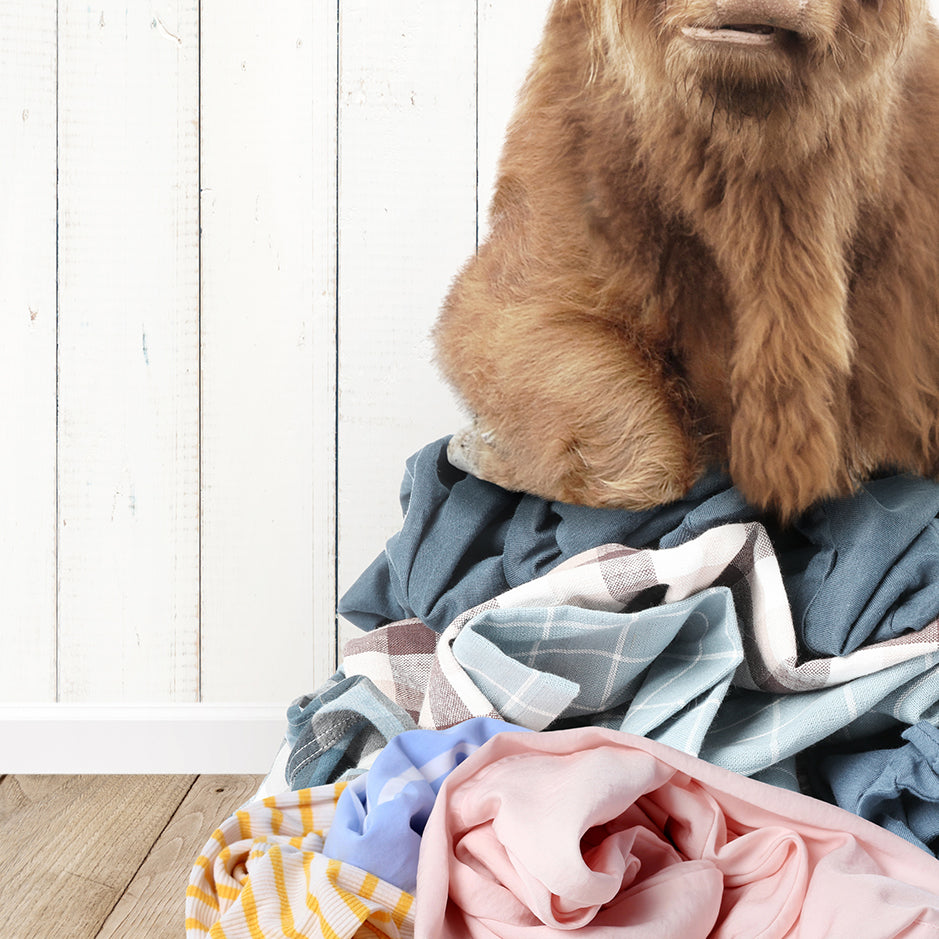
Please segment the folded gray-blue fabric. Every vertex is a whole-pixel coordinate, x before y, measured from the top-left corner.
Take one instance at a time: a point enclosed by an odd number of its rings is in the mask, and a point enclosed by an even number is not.
[[[339,613],[364,630],[414,616],[439,633],[461,613],[510,588],[532,580],[582,551],[607,543],[664,548],[677,546],[718,525],[759,520],[768,532],[781,568],[797,631],[806,655],[838,655],[921,628],[939,613],[939,483],[907,475],[888,476],[868,482],[853,496],[821,502],[785,529],[747,504],[723,472],[705,473],[683,500],[642,512],[590,508],[547,501],[528,494],[510,492],[466,474],[448,463],[445,437],[424,447],[408,460],[401,489],[402,527],[341,599]]]

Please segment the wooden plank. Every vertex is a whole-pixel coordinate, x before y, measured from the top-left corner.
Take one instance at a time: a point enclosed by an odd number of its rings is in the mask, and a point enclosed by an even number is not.
[[[479,128],[478,141],[480,241],[484,240],[488,227],[488,208],[493,194],[499,160],[507,127],[515,107],[517,95],[531,64],[533,55],[540,39],[551,0],[513,0],[512,4],[498,0],[479,0],[479,49],[478,58]]]
[[[60,935],[75,939],[94,938],[194,782],[193,776],[7,776],[0,785],[0,863],[5,874],[0,881],[0,912],[5,938],[16,939]]]
[[[214,830],[239,807],[252,798],[263,776],[200,776],[160,836],[123,895],[108,917],[96,939],[179,939],[184,921],[185,889],[191,867]]]
[[[314,311],[314,183],[312,161],[315,102],[314,49],[320,47],[309,2],[298,0],[278,4],[276,16],[260,15],[250,0],[205,0],[202,5],[202,416],[202,697],[203,701],[284,702],[314,686],[322,641],[329,659],[334,645],[332,623],[326,624],[327,638],[314,636],[314,551],[331,542],[331,517],[314,517],[314,461],[319,468],[332,460],[334,412],[314,413],[314,384],[321,407],[324,377],[316,369],[331,353],[331,334],[321,335],[321,296]],[[328,511],[328,497],[317,488],[317,510]]]
[[[0,168],[7,183],[0,191],[0,398],[6,404],[0,411],[0,439],[5,443],[0,469],[0,571],[0,700],[41,701],[55,698],[56,218],[56,3],[52,0],[0,4]]]
[[[93,5],[61,0],[59,16],[59,698],[70,701],[193,701],[198,695],[198,520],[199,424],[198,401],[198,0],[166,0],[156,7],[106,0]]]
[[[366,0],[345,0],[341,7],[340,45],[339,376],[339,585],[344,591],[402,524],[398,493],[406,458],[424,444],[457,428],[464,421],[432,364],[428,334],[451,279],[475,247],[476,227],[476,12],[474,3],[442,4],[434,0],[415,0],[378,4]]]

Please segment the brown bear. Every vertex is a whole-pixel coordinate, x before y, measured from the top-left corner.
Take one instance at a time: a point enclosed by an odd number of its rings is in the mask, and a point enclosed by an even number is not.
[[[491,211],[491,235],[457,277],[434,330],[441,371],[477,420],[450,442],[451,461],[505,487],[587,505],[644,508],[680,497],[706,466],[724,465],[748,501],[787,520],[821,498],[846,494],[877,470],[939,474],[939,34],[923,0],[556,0],[508,131]]]

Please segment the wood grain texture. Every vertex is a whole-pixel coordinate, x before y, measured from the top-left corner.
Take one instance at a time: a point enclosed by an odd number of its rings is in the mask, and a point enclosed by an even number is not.
[[[0,784],[0,868],[5,872],[0,881],[0,915],[5,939],[32,939],[36,936],[67,936],[71,939],[84,939],[96,936],[103,922],[116,904],[194,782],[192,776],[123,776],[101,777],[77,776],[6,776]]]
[[[0,776],[0,863],[5,874],[0,880],[0,920],[4,939],[32,939],[36,936],[62,936],[71,939],[116,939],[161,939],[183,935],[185,894],[191,867],[216,827],[236,809],[254,796],[262,776]]]
[[[252,798],[263,776],[199,776],[134,876],[127,889],[104,923],[96,939],[179,939],[184,919],[185,892],[189,871],[213,831],[236,809]]]
[[[56,3],[52,0],[36,0],[30,3],[0,4],[0,168],[6,181],[0,190],[0,402],[0,438],[5,452],[0,467],[0,639],[0,701],[55,701],[56,378]]]
[[[196,701],[198,694],[198,467],[199,445],[198,378],[198,0],[175,0],[159,7],[106,0],[92,6],[72,0],[59,3],[59,226],[58,629],[59,699],[69,701]]]

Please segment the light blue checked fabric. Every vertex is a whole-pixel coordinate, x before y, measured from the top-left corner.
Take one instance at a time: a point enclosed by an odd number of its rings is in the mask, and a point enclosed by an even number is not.
[[[931,717],[935,720],[939,695],[939,654],[931,653],[858,678],[842,685],[799,694],[775,695],[735,688],[722,704],[698,755],[706,760],[746,775],[753,775],[828,738],[833,745],[843,735],[848,737],[898,723],[910,724]]]
[[[468,622],[452,644],[455,658],[504,719],[535,729],[593,725],[628,731],[654,739],[745,775],[765,774],[774,765],[795,783],[788,759],[840,731],[850,737],[855,725],[911,723],[936,715],[939,696],[939,653],[927,654],[836,686],[797,694],[775,694],[732,687],[731,681],[743,654],[739,628],[729,589],[712,587],[685,600],[638,612],[617,614],[572,607],[485,610]]]
[[[744,655],[730,589],[712,587],[684,600],[631,613],[613,613],[568,606],[528,609],[492,609],[483,611],[465,625],[453,643],[454,657],[505,719],[534,729],[589,723],[647,736],[696,754]]]
[[[406,711],[379,691],[367,677],[359,676],[346,677],[341,667],[316,693],[298,698],[288,709],[287,741],[292,745],[285,772],[286,780],[293,791],[359,775],[389,741],[401,733],[416,728],[415,723]]]

